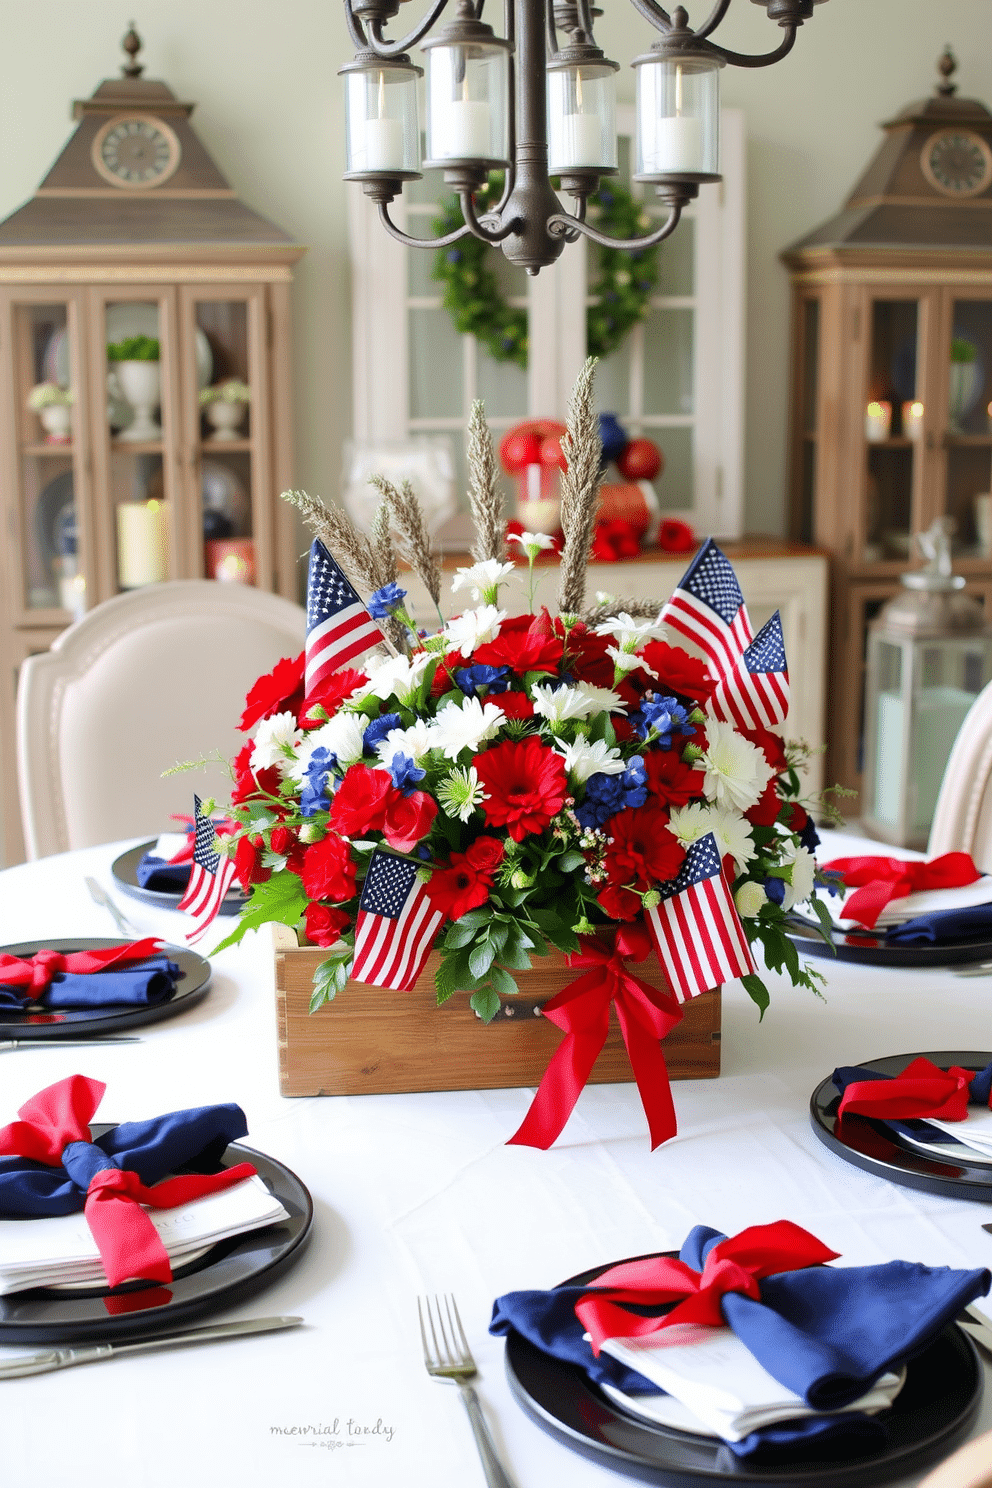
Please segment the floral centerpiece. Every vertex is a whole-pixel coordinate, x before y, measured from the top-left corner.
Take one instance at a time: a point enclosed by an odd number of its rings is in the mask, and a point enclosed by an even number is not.
[[[731,566],[714,543],[706,543],[667,606],[583,604],[584,575],[594,525],[600,461],[590,362],[580,377],[568,412],[558,614],[534,603],[534,560],[552,541],[538,532],[513,534],[528,568],[529,612],[512,616],[500,599],[522,573],[507,557],[491,439],[479,404],[470,425],[471,499],[478,535],[471,566],[457,570],[451,589],[473,604],[445,621],[440,612],[441,570],[413,492],[377,479],[383,499],[367,539],[342,514],[301,493],[289,493],[318,535],[311,558],[306,652],[281,663],[252,687],[240,725],[251,737],[234,762],[229,815],[238,826],[219,846],[250,898],[226,946],[267,921],[283,921],[329,952],[315,979],[312,1010],[334,997],[350,978],[401,991],[413,985],[433,947],[440,953],[436,976],[438,1003],[463,992],[485,1022],[518,990],[517,975],[553,945],[594,970],[543,1009],[574,1039],[583,995],[592,989],[606,1011],[614,1000],[646,1105],[660,1036],[678,1020],[682,1001],[737,974],[762,1011],[769,1000],[749,947],[761,941],[767,966],[787,969],[794,983],[816,986],[785,932],[785,916],[814,893],[813,827],[799,794],[804,748],[786,744],[773,727],[788,707],[788,682],[778,617],[755,638]],[[409,615],[391,537],[395,527],[405,556],[438,608],[438,627],[428,634]],[[654,949],[665,969],[673,996],[661,999],[628,966]],[[675,643],[692,638],[703,659]]]

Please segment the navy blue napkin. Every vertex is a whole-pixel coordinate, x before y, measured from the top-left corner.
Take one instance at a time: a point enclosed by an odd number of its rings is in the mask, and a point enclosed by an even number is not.
[[[881,1120],[883,1125],[897,1132],[911,1137],[917,1141],[930,1144],[954,1144],[966,1149],[966,1145],[951,1134],[928,1123],[925,1118],[882,1119],[874,1117],[865,1119]],[[849,1084],[875,1080],[888,1080],[895,1077],[862,1067],[838,1067],[833,1073],[832,1082],[842,1096]],[[969,1104],[988,1107],[992,1090],[992,1062],[975,1075],[969,1086]]]
[[[174,864],[151,853],[145,853],[139,861],[135,870],[136,880],[139,886],[154,892],[183,893],[188,885],[192,866],[191,860]]]
[[[22,1008],[31,1003],[54,1009],[74,1009],[161,1004],[175,996],[178,982],[184,975],[179,966],[164,956],[152,956],[134,964],[110,965],[105,970],[84,974],[61,972],[55,973],[49,986],[36,995],[30,988],[0,984],[0,1009]]]
[[[988,1270],[959,1271],[895,1261],[874,1267],[812,1267],[762,1278],[760,1302],[732,1292],[720,1298],[724,1319],[764,1367],[777,1380],[819,1412],[835,1412],[859,1398],[883,1374],[923,1351],[971,1300],[988,1292],[992,1276]],[[564,1287],[548,1292],[528,1291],[506,1294],[496,1300],[490,1330],[494,1335],[516,1331],[544,1353],[581,1367],[595,1384],[608,1383],[629,1395],[658,1393],[657,1386],[603,1354],[595,1359],[573,1310],[577,1299],[595,1288]],[[853,1451],[883,1438],[884,1423],[856,1412],[765,1428],[730,1446],[737,1457],[793,1448],[814,1436],[819,1449],[828,1438],[833,1451],[848,1440]],[[700,1272],[711,1248],[727,1237],[708,1227],[696,1226],[682,1247],[680,1259]]]
[[[974,939],[979,941],[987,940],[992,932],[992,902],[965,908],[945,910],[919,916],[888,928],[886,932],[886,943],[901,945],[945,944]]]
[[[208,1173],[216,1171],[228,1144],[248,1134],[244,1111],[234,1103],[171,1112],[148,1120],[120,1124],[89,1143],[73,1143],[66,1150],[63,1167],[54,1167],[19,1156],[0,1156],[0,1217],[18,1218],[66,1215],[83,1210],[89,1179],[111,1158],[116,1167],[136,1172],[146,1187],[181,1169]]]

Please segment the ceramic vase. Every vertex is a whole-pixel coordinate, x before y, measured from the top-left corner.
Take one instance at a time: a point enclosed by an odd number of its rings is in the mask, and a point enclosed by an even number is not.
[[[120,361],[115,364],[116,380],[122,395],[134,412],[133,422],[117,436],[122,442],[156,442],[162,439],[162,430],[154,415],[161,398],[160,364],[156,361],[136,361]]]

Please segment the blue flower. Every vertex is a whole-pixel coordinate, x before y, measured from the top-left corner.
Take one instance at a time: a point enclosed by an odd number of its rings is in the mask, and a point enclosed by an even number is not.
[[[377,745],[384,740],[390,731],[400,728],[402,723],[399,713],[387,713],[370,722],[366,728],[363,737],[363,753],[370,756],[375,754]]]
[[[696,730],[688,722],[688,711],[672,696],[643,698],[639,712],[631,716],[631,722],[642,739],[654,728],[660,736],[652,743],[664,750],[670,749],[674,733],[685,736],[695,735]]]
[[[808,817],[799,834],[800,845],[809,851],[813,852],[820,842],[820,838],[812,819]]]
[[[454,249],[450,249],[445,256],[447,262],[453,264],[461,262],[462,258],[462,254],[460,250]]]
[[[780,906],[784,903],[785,893],[785,882],[781,878],[769,876],[764,881],[763,887],[768,898],[772,902]]]
[[[623,809],[633,809],[645,805],[647,798],[647,773],[644,761],[639,755],[630,760],[626,771],[620,778],[624,792]]]
[[[486,688],[489,693],[496,694],[506,691],[509,685],[508,666],[495,667],[482,664],[477,664],[470,667],[457,669],[454,675],[457,686],[468,696],[477,696],[479,688]]]
[[[395,787],[408,793],[414,785],[425,777],[425,770],[417,766],[411,756],[398,752],[393,755],[389,769]]]
[[[374,592],[368,600],[367,608],[370,615],[375,619],[379,620],[389,617],[401,608],[407,592],[399,587],[397,583],[391,581]]]
[[[587,829],[601,827],[611,817],[620,811],[644,806],[647,798],[647,774],[644,762],[638,755],[629,761],[626,771],[621,775],[594,774],[587,780],[585,799],[575,810],[581,825]]]
[[[337,764],[336,756],[323,746],[314,751],[307,768],[302,786],[300,805],[301,814],[307,817],[314,815],[318,812],[327,810],[327,788],[330,776]]]

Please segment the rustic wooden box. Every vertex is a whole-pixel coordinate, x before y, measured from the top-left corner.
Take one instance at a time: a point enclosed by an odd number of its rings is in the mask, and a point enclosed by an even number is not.
[[[285,1096],[346,1095],[537,1086],[563,1034],[547,1019],[536,1015],[536,1008],[581,973],[569,969],[558,952],[537,960],[531,972],[517,973],[521,995],[504,1001],[502,1012],[487,1026],[469,1008],[468,994],[457,994],[438,1008],[433,978],[439,957],[432,955],[414,989],[403,994],[350,981],[334,1000],[312,1015],[308,1012],[314,969],[327,957],[326,949],[298,946],[293,931],[274,925],[276,990],[281,1094]],[[689,1001],[682,1021],[664,1042],[667,1067],[672,1079],[709,1078],[720,1074],[720,988]],[[591,1083],[630,1082],[633,1078],[615,1016],[611,1014],[610,1034],[591,1075]],[[653,985],[664,986],[662,968],[653,961],[636,964],[636,975]]]

